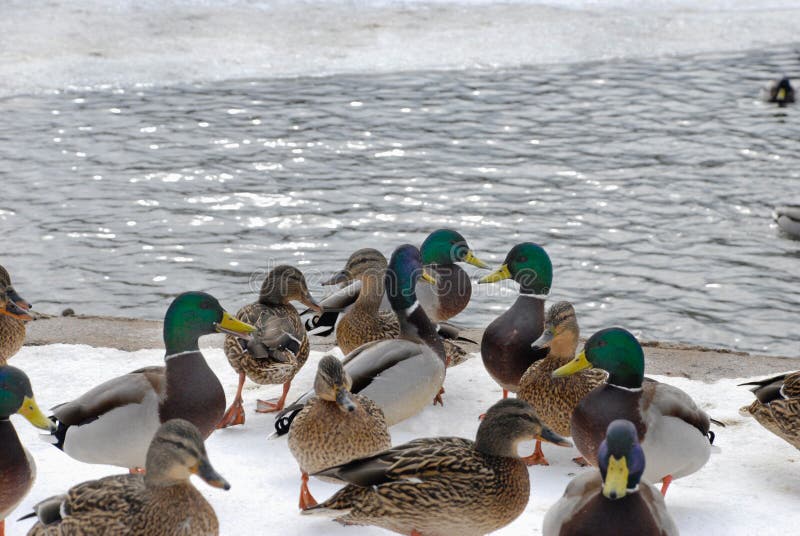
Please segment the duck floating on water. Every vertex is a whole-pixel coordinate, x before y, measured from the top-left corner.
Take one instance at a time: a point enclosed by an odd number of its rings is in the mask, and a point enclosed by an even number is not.
[[[773,212],[773,218],[776,222],[781,230],[796,239],[800,239],[800,206],[778,206]]]
[[[782,107],[795,102],[795,91],[790,82],[788,77],[784,76],[780,80],[774,81],[767,90],[765,101],[772,103],[776,103],[781,107]]]

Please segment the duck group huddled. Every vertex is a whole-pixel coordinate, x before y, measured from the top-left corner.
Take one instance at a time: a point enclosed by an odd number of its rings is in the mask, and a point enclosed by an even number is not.
[[[16,293],[7,270],[0,268],[0,528],[32,487],[36,466],[18,438],[8,416],[18,413],[49,434],[50,442],[68,456],[85,463],[115,465],[129,472],[77,484],[60,496],[42,497],[28,517],[37,518],[29,534],[208,534],[220,534],[215,511],[188,479],[194,473],[212,486],[228,489],[230,484],[211,466],[203,441],[217,430],[246,423],[242,391],[247,378],[258,384],[283,384],[282,396],[276,401],[258,401],[255,412],[276,412],[274,439],[286,435],[301,478],[299,506],[304,515],[326,515],[345,525],[372,525],[402,534],[422,536],[485,535],[509,524],[527,508],[531,486],[528,465],[548,465],[541,442],[578,449],[577,464],[597,468],[582,470],[544,517],[544,535],[671,535],[679,533],[663,498],[671,481],[700,471],[711,455],[715,423],[685,391],[645,377],[645,354],[637,338],[622,327],[608,327],[593,334],[577,354],[580,334],[575,306],[563,300],[545,308],[554,281],[553,264],[544,247],[529,241],[512,246],[500,267],[477,280],[481,285],[512,279],[520,290],[515,302],[485,328],[479,350],[487,373],[503,391],[503,398],[485,411],[474,440],[460,437],[428,437],[393,446],[388,428],[442,402],[448,369],[469,357],[450,319],[467,307],[472,291],[470,277],[457,263],[488,269],[458,232],[440,228],[420,245],[401,244],[387,257],[375,248],[357,249],[325,284],[341,286],[323,300],[313,298],[303,273],[294,266],[278,265],[266,275],[257,299],[231,316],[211,294],[189,291],[175,297],[164,316],[164,361],[105,381],[75,399],[54,406],[48,419],[36,405],[30,380],[21,369],[6,363],[21,347],[31,305]],[[800,450],[800,372],[752,382],[757,399],[742,411]],[[309,332],[334,334],[344,358],[326,354],[318,363],[313,388],[285,405],[293,379],[306,363],[311,347]],[[212,333],[225,333],[224,352],[239,381],[230,407],[224,389],[199,349],[198,339]],[[309,475],[342,484],[341,490],[319,504],[309,490]],[[537,442],[533,455],[521,458],[517,448],[524,440]],[[307,306],[305,323],[291,301]]]

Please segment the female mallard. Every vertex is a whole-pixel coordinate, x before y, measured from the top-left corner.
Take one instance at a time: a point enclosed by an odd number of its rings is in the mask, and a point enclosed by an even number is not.
[[[391,447],[391,440],[384,415],[380,408],[366,396],[350,393],[352,381],[339,360],[328,354],[322,358],[319,364],[314,386],[316,395],[295,418],[289,431],[288,445],[302,472],[302,482],[300,494],[300,508],[305,509],[317,504],[307,487],[308,473],[316,473],[330,467],[343,464],[357,458],[368,456]]]
[[[795,91],[790,82],[789,78],[784,76],[780,80],[774,81],[768,89],[765,95],[765,101],[772,103],[777,103],[781,108],[787,104],[795,102]]]
[[[355,303],[344,312],[336,326],[336,342],[344,354],[348,354],[363,344],[380,340],[397,338],[400,332],[400,328],[397,316],[392,310],[380,310],[381,300],[385,298],[384,279],[387,263],[383,254],[374,249],[366,248],[357,251],[350,256],[344,269],[323,284],[349,283],[355,280],[361,283]],[[454,366],[467,360],[467,353],[452,341],[443,340],[449,366]],[[433,288],[426,282],[415,285],[418,294],[425,288]]]
[[[34,507],[35,512],[26,517],[38,517],[37,523],[29,530],[28,536],[40,536],[72,534],[119,534],[149,536],[169,536],[179,534],[214,536],[219,534],[218,520],[212,507],[190,481],[190,475],[196,474],[211,486],[227,490],[231,486],[213,468],[208,458],[201,434],[193,424],[182,419],[172,419],[159,427],[148,448],[146,462],[146,474],[114,475],[76,485],[65,494],[49,498]]]
[[[167,311],[164,322],[165,366],[146,367],[107,381],[74,400],[55,407],[52,414],[58,426],[54,436],[55,445],[73,458],[88,463],[115,465],[132,469],[143,468],[151,439],[162,423],[174,418],[183,418],[196,425],[203,437],[208,437],[215,429],[225,410],[225,394],[218,379],[208,365],[198,347],[198,337],[217,332],[230,333],[243,338],[255,328],[234,318],[224,310],[214,297],[202,292],[187,292],[176,297]]]
[[[552,372],[574,359],[579,337],[579,330],[574,308],[569,302],[563,301],[551,306],[547,312],[543,335],[533,343],[532,348],[549,349],[547,356],[531,365],[521,378],[517,397],[529,403],[544,424],[562,436],[570,436],[570,421],[575,406],[593,389],[603,383],[606,375],[601,369],[587,369],[566,378],[552,378]],[[524,460],[531,465],[549,465],[541,449],[541,442],[537,441],[534,454]]]
[[[778,206],[773,212],[773,217],[781,230],[794,238],[800,239],[800,206]]]
[[[319,472],[316,476],[334,477],[350,483],[329,499],[302,513],[333,515],[342,524],[373,525],[402,534],[433,536],[478,536],[492,532],[510,523],[522,513],[528,503],[530,488],[528,471],[524,462],[518,457],[517,446],[520,442],[540,438],[564,445],[569,443],[542,425],[528,404],[515,398],[499,401],[490,409],[478,428],[475,442],[457,437],[422,438],[390,449],[378,454]]]
[[[568,485],[562,498],[549,509],[544,519],[543,536],[581,536],[589,534],[600,536],[678,536],[678,530],[667,509],[663,498],[652,485],[641,480],[645,466],[645,455],[638,441],[636,428],[631,422],[624,420],[611,421],[598,452],[599,472],[585,473],[573,479]]]
[[[242,395],[245,375],[258,384],[283,384],[283,394],[277,402],[257,400],[257,411],[265,413],[282,410],[294,376],[307,361],[310,348],[307,334],[297,311],[289,302],[298,301],[319,312],[323,311],[309,292],[305,278],[300,270],[292,266],[280,265],[273,269],[266,277],[262,285],[258,301],[245,306],[237,312],[236,319],[257,327],[250,342],[242,341],[231,335],[226,337],[224,349],[230,365],[240,374],[236,396],[219,425],[220,428],[245,423]]]
[[[485,330],[481,342],[481,353],[484,365],[491,376],[503,389],[503,397],[507,397],[508,391],[517,392],[521,377],[532,364],[546,355],[546,350],[534,349],[530,346],[542,335],[544,324],[544,302],[552,284],[552,265],[549,257],[543,248],[530,242],[515,245],[508,254],[502,266],[494,272],[480,279],[478,283],[489,283],[511,278],[519,284],[519,296],[511,308],[494,320]]]
[[[363,395],[375,402],[383,410],[388,426],[393,425],[417,414],[439,396],[445,376],[445,351],[441,340],[416,298],[415,283],[419,277],[430,278],[423,270],[419,250],[413,245],[404,245],[397,248],[392,255],[385,276],[386,291],[400,322],[400,336],[396,339],[378,341],[363,345],[345,357],[343,365],[353,382],[352,393]],[[292,417],[315,395],[312,389],[276,417],[276,430],[280,436],[288,431]]]
[[[606,370],[609,374],[607,381],[584,397],[575,408],[571,420],[572,437],[578,449],[587,461],[597,466],[598,450],[610,422],[617,419],[627,419],[635,425],[646,457],[649,461],[643,477],[651,482],[663,481],[662,494],[672,480],[694,473],[706,463],[710,455],[709,416],[697,406],[690,396],[678,388],[652,380],[644,381],[644,354],[639,343],[631,333],[621,328],[607,328],[596,333],[588,339],[582,352],[572,361],[553,372],[554,377],[568,376],[591,366]]]
[[[20,414],[38,428],[51,430],[54,424],[41,412],[35,401],[30,381],[23,371],[10,365],[0,366],[0,536],[4,535],[4,521],[7,515],[13,511],[31,489],[36,473],[34,460],[21,443],[14,427],[9,418],[13,414]]]
[[[740,412],[745,415],[752,415],[761,425],[774,434],[800,449],[800,371],[745,383],[740,385],[755,385],[751,390],[757,396],[751,405],[741,408]]]
[[[24,343],[26,331],[25,326],[25,321],[33,320],[26,311],[32,306],[18,294],[11,283],[10,275],[4,267],[0,265],[0,366],[5,364],[11,357],[17,353]]]

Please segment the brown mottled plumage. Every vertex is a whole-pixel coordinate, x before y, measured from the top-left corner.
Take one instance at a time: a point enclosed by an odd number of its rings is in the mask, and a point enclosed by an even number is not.
[[[530,484],[527,468],[516,452],[517,444],[522,441],[543,437],[564,444],[565,440],[557,436],[541,424],[528,404],[515,398],[499,402],[488,411],[478,430],[475,442],[455,437],[447,437],[418,439],[369,457],[323,471],[319,475],[342,479],[350,483],[328,500],[304,513],[334,515],[341,524],[373,525],[402,534],[414,531],[425,536],[477,536],[492,532],[508,524],[521,514],[528,503]]]
[[[751,390],[758,397],[750,405],[741,408],[740,413],[752,415],[761,425],[774,434],[788,442],[796,448],[800,449],[800,371],[792,373],[784,374],[766,379],[742,384],[740,385],[755,385]]]
[[[229,485],[210,465],[202,439],[196,427],[187,421],[175,419],[163,424],[154,437],[148,451],[145,475],[135,474],[115,475],[73,486],[65,495],[50,497],[34,507],[38,521],[29,531],[28,536],[47,536],[125,534],[131,536],[170,536],[180,534],[196,536],[213,536],[219,534],[218,520],[212,507],[190,482],[189,477],[194,472],[212,486],[229,489]]]
[[[31,320],[24,310],[29,308],[30,304],[21,299],[12,286],[10,276],[4,267],[0,265],[0,365],[4,365],[11,357],[17,353],[24,343],[26,332],[24,320]]]

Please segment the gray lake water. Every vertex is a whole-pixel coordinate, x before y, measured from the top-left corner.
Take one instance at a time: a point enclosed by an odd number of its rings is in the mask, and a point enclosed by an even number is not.
[[[17,289],[41,311],[56,313],[68,305],[78,312],[160,318],[174,293],[191,289],[208,290],[232,311],[251,299],[261,270],[277,262],[296,263],[307,272],[313,289],[357,247],[376,247],[387,253],[402,242],[420,243],[429,231],[443,226],[460,230],[480,257],[497,266],[511,246],[520,241],[539,242],[549,251],[555,270],[552,298],[574,301],[585,334],[615,323],[646,337],[786,355],[798,354],[800,243],[778,233],[769,215],[774,205],[800,201],[800,125],[797,106],[780,109],[759,101],[759,89],[777,75],[800,73],[800,56],[791,45],[776,50],[660,59],[528,67],[523,69],[430,72],[235,81],[167,87],[92,88],[0,99],[0,226],[4,243],[0,261],[12,271]],[[513,301],[512,285],[477,289],[470,307],[456,319],[464,325],[483,326]]]

